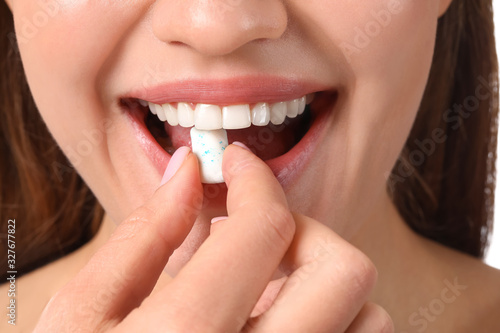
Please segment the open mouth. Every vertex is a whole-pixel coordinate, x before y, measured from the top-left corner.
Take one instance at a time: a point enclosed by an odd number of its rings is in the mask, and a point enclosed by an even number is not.
[[[136,130],[140,130],[141,141],[154,141],[166,157],[152,157],[159,164],[166,160],[181,146],[191,146],[190,131],[192,127],[206,131],[226,129],[229,143],[236,141],[242,142],[271,167],[278,178],[283,178],[283,169],[289,175],[292,171],[299,172],[300,167],[305,165],[324,127],[325,119],[333,108],[337,98],[337,91],[314,91],[282,101],[265,101],[250,103],[232,103],[228,105],[174,101],[161,104],[137,97],[125,97],[120,100],[121,105],[130,111]],[[151,148],[146,146],[145,150],[151,155]]]
[[[245,144],[258,156],[264,160],[270,160],[286,153],[300,141],[310,127],[312,116],[309,104],[313,99],[315,95],[311,95],[286,102],[280,102],[271,104],[263,102],[252,105],[246,104],[223,106],[206,104],[176,103],[160,105],[138,101],[143,107],[147,106],[149,110],[145,118],[145,124],[156,140],[164,150],[171,154],[181,146],[191,146],[190,130],[193,126],[200,130],[212,130],[223,129],[227,130],[229,142],[239,141]]]

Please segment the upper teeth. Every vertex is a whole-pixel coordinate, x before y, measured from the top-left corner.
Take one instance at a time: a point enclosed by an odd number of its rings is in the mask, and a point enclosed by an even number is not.
[[[283,123],[286,117],[293,118],[303,113],[305,109],[306,103],[310,103],[313,98],[312,94],[294,100],[269,104],[270,103],[257,103],[252,107],[248,104],[233,105],[220,107],[218,105],[198,103],[193,110],[190,104],[181,102],[177,103],[177,108],[169,103],[161,105],[139,100],[139,103],[144,106],[148,105],[151,112],[156,115],[163,122],[167,121],[171,126],[194,127],[200,130],[235,129],[249,128],[252,124],[256,126],[266,126],[270,122],[275,125],[279,125]]]

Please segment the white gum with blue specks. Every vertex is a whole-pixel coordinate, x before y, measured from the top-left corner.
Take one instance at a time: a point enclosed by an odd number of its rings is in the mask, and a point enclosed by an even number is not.
[[[193,153],[196,155],[199,161],[201,179],[202,183],[211,184],[223,183],[224,179],[222,173],[222,165],[223,155],[228,143],[227,133],[225,129],[211,130],[199,130],[193,127],[190,132]]]

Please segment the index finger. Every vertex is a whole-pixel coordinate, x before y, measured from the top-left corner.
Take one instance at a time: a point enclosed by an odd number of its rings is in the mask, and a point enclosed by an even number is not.
[[[375,267],[368,257],[325,225],[318,221],[302,215],[294,214],[297,230],[294,240],[283,260],[283,266],[295,268],[281,288],[277,297],[269,310],[249,322],[249,326],[257,331],[284,332],[345,332],[367,300],[377,278],[377,272]],[[304,316],[305,309],[314,316]],[[301,320],[289,320],[289,318],[301,318]]]
[[[287,199],[281,186],[269,167],[255,155],[246,148],[229,145],[224,156],[223,173],[225,181],[228,187],[227,204],[228,215],[249,205],[250,209],[255,209],[256,205],[271,203],[282,208],[288,209]],[[240,151],[242,148],[249,152]]]
[[[228,205],[229,217],[202,245],[173,281],[147,301],[149,308],[161,308],[164,315],[160,324],[167,329],[193,331],[191,326],[195,320],[197,327],[205,327],[204,331],[225,332],[239,331],[245,324],[251,312],[281,261],[293,238],[295,231],[295,223],[288,209],[285,195],[279,183],[265,163],[247,150],[231,145],[224,152],[223,172],[229,188],[228,197]]]

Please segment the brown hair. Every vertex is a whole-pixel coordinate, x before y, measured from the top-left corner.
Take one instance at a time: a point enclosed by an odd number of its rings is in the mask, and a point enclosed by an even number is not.
[[[0,1],[0,154],[2,161],[0,165],[0,231],[2,248],[1,263],[1,278],[4,282],[7,266],[8,234],[8,220],[15,220],[15,245],[15,269],[18,277],[50,262],[76,249],[88,241],[95,233],[103,216],[103,210],[89,189],[72,167],[48,131],[38,112],[30,92],[16,45],[11,12],[4,1]]]
[[[425,95],[415,123],[404,149],[388,181],[388,189],[402,216],[416,232],[449,246],[476,256],[482,256],[491,229],[496,151],[497,90],[492,90],[488,98],[479,100],[470,116],[457,123],[443,118],[443,112],[452,118],[458,111],[446,112],[455,103],[470,103],[465,100],[475,94],[481,79],[496,81],[497,62],[494,44],[491,0],[455,0],[446,14],[440,19],[434,61]],[[3,161],[0,165],[0,233],[2,237],[3,253],[7,253],[7,225],[9,219],[16,219],[16,267],[19,276],[37,268],[70,252],[88,241],[95,233],[103,215],[103,210],[91,192],[69,163],[46,128],[37,110],[28,87],[15,41],[12,15],[4,2],[0,0],[0,152]],[[434,146],[432,153],[421,149],[424,138],[433,138]],[[434,139],[437,128],[442,130],[439,143]],[[6,259],[2,255],[1,267],[6,267]],[[415,160],[425,152],[424,159]]]
[[[477,257],[483,257],[492,228],[494,200],[498,102],[498,64],[495,46],[492,0],[454,0],[449,9],[439,21],[434,57],[429,79],[423,99],[413,127],[400,157],[393,170],[388,182],[389,193],[403,218],[413,230],[426,237]]]

